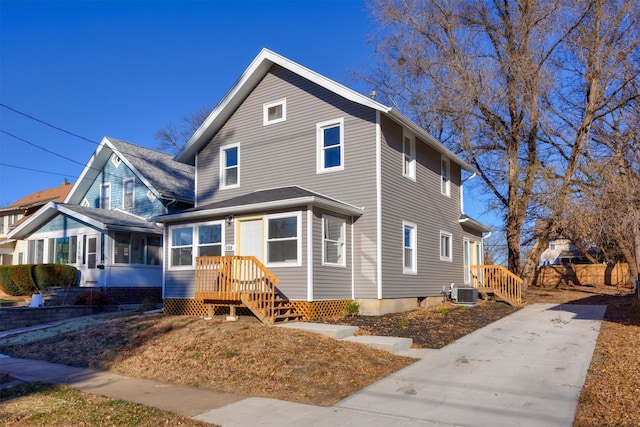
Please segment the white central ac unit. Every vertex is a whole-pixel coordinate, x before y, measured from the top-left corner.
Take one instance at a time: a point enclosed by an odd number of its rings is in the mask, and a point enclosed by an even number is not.
[[[476,288],[470,287],[454,287],[451,291],[451,298],[455,303],[464,304],[476,304],[478,299],[478,292]]]

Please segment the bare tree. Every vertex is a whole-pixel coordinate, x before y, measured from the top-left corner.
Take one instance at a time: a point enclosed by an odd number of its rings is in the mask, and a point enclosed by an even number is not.
[[[369,78],[376,91],[395,105],[402,105],[405,113],[456,151],[477,169],[487,190],[492,194],[505,222],[509,269],[523,277],[527,286],[541,254],[576,188],[576,179],[590,145],[592,124],[617,111],[630,101],[619,96],[622,92],[633,98],[632,94],[624,89],[638,80],[638,8],[635,0],[604,1],[512,0],[483,2],[471,0],[374,0],[371,9],[381,31],[373,39],[378,61],[377,69]],[[544,218],[550,226],[542,229],[532,227],[535,218]],[[522,260],[523,246],[527,248],[527,258]]]
[[[204,106],[199,109],[187,115],[182,115],[179,123],[175,124],[171,122],[164,127],[157,130],[154,134],[154,138],[157,142],[156,149],[171,154],[177,154],[182,147],[188,140],[191,135],[195,132],[208,116],[212,110],[208,106]]]

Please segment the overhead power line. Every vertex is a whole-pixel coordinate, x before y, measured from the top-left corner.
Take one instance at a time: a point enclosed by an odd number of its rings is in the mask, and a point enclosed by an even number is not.
[[[42,173],[67,177],[69,176],[69,174],[65,174],[54,172],[47,171],[19,166],[2,163],[0,163],[0,166],[8,167],[13,168],[25,170]]]
[[[41,146],[19,137],[9,132],[0,129],[0,132],[27,144],[33,146],[46,152],[54,155],[63,159],[70,161],[79,165],[84,166],[84,163],[82,163],[53,151]]]
[[[28,114],[15,109],[0,102],[0,106],[35,121],[57,130],[86,141],[99,146],[100,143],[87,138],[64,129],[34,117]]]

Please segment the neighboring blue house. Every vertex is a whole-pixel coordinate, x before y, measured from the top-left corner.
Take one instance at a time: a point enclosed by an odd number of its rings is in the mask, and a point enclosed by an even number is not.
[[[9,233],[12,239],[25,239],[27,243],[26,263],[64,263],[76,266],[80,272],[80,286],[105,288],[112,294],[122,295],[121,299],[141,298],[150,294],[161,298],[162,276],[162,227],[148,219],[160,215],[177,213],[194,206],[194,167],[174,161],[170,155],[105,136],[63,203],[49,203]]]

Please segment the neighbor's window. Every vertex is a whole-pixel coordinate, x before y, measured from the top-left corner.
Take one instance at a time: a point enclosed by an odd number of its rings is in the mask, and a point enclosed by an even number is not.
[[[556,242],[557,241],[553,240],[551,242],[550,240],[549,246],[549,250],[551,251],[555,251],[556,249]]]
[[[300,265],[300,252],[301,248],[299,236],[300,232],[299,228],[300,224],[300,218],[298,214],[294,216],[280,216],[267,218],[267,263],[281,265]]]
[[[110,209],[111,207],[111,187],[110,183],[106,183],[101,185],[100,194],[100,208],[105,209]]]
[[[277,123],[286,120],[286,98],[281,100],[264,104],[263,107],[263,125],[267,125]]]
[[[403,176],[415,180],[416,178],[416,165],[415,140],[408,136],[404,136],[403,141]]]
[[[452,261],[452,237],[451,233],[440,231],[440,260],[447,261]]]
[[[344,147],[343,124],[343,119],[338,119],[317,124],[317,172],[323,172],[327,171],[340,170],[344,169]]]
[[[417,251],[416,247],[417,233],[417,226],[411,223],[403,222],[403,273],[408,274],[415,274],[417,271]]]
[[[239,145],[235,144],[221,147],[221,169],[220,174],[221,188],[231,188],[239,186]]]
[[[135,179],[133,178],[123,180],[123,209],[130,209],[134,207],[134,197]]]
[[[323,264],[345,266],[345,254],[346,250],[345,239],[346,220],[344,219],[327,215],[323,215]]]
[[[450,196],[450,181],[451,177],[450,172],[450,160],[443,155],[441,159],[441,192],[443,195]]]

